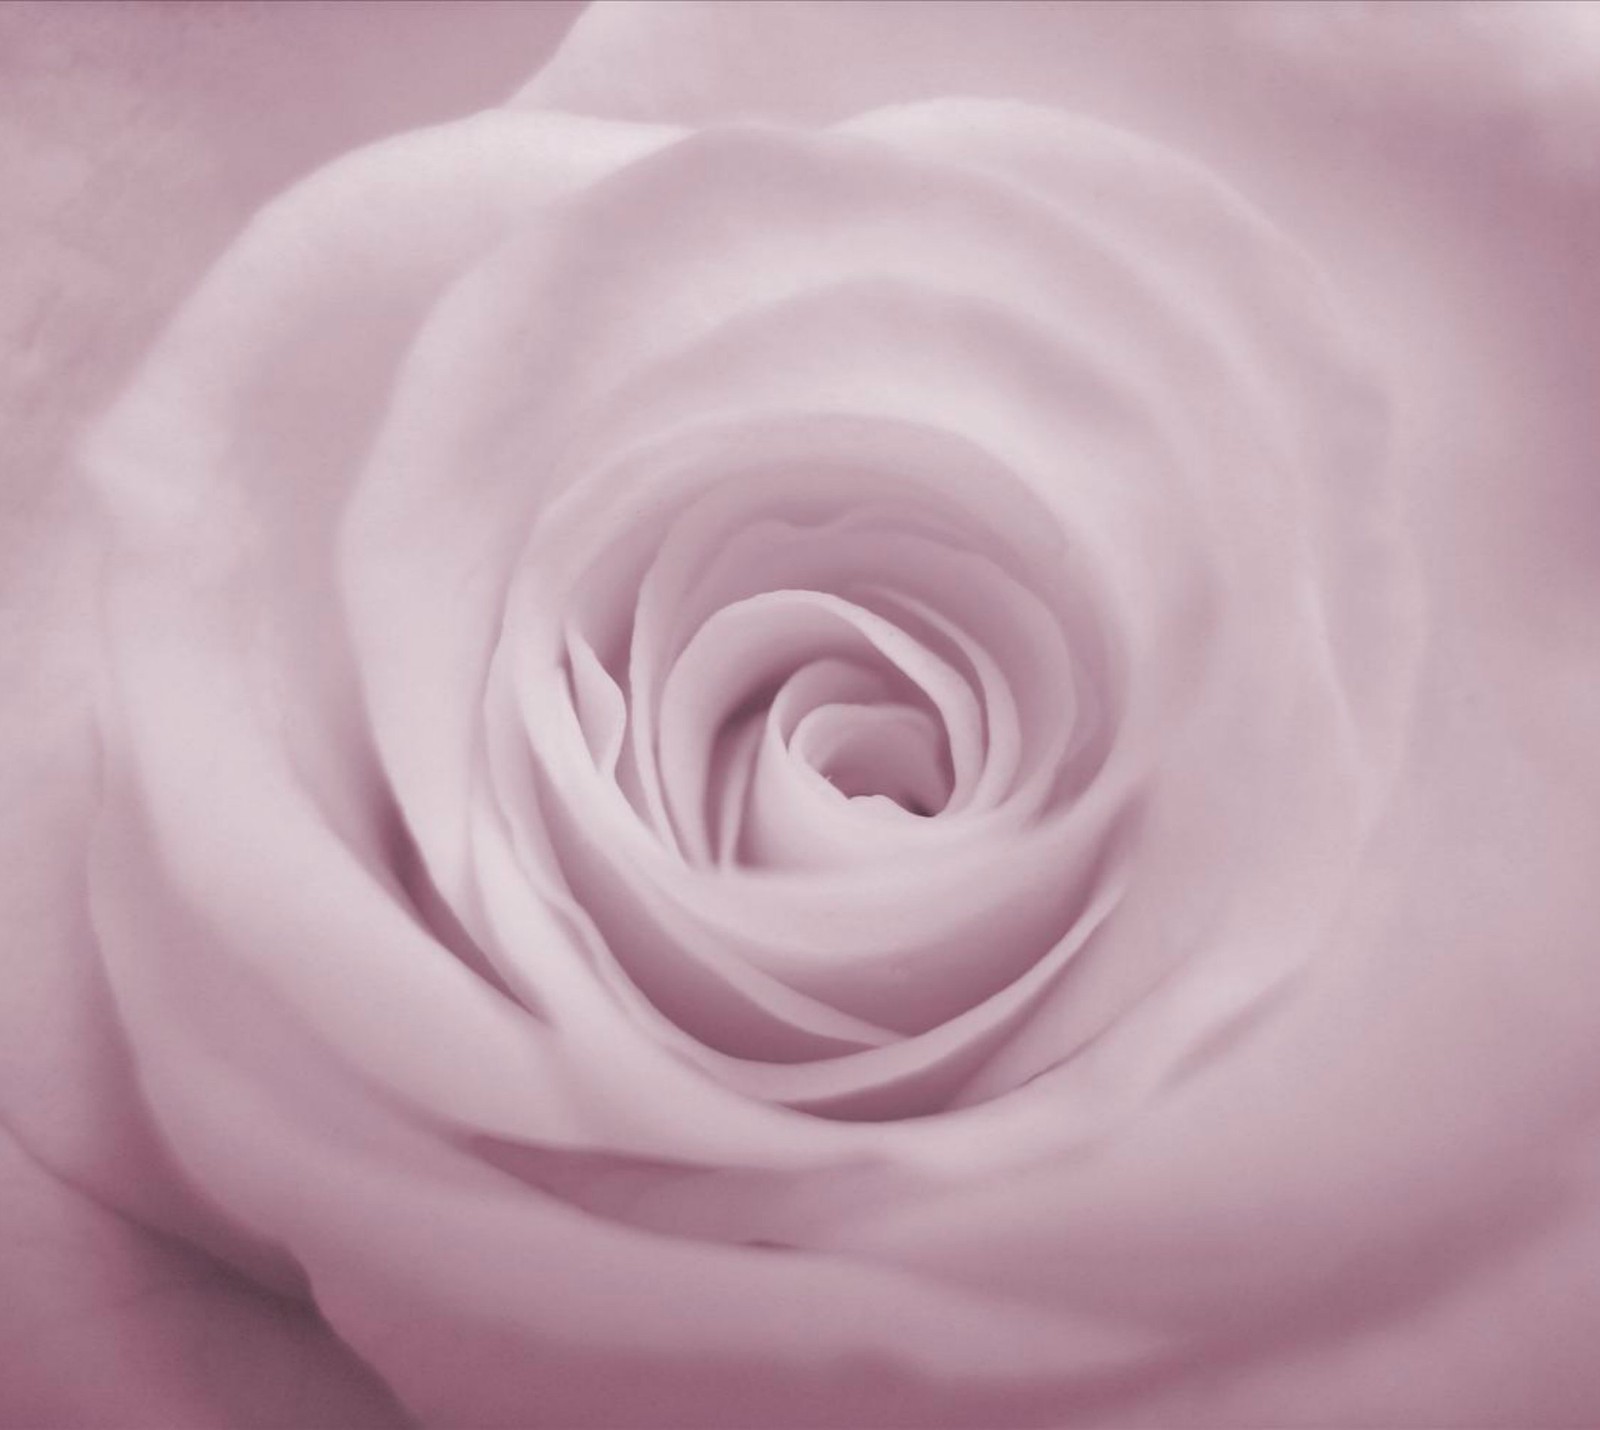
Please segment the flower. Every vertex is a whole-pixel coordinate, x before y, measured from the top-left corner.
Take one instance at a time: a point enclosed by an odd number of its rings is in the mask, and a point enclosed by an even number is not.
[[[1295,9],[930,6],[837,6],[596,6],[511,104],[353,152],[268,206],[212,270],[81,447],[108,534],[99,592],[101,761],[86,884],[96,955],[140,1097],[116,1119],[154,1132],[122,1179],[210,1252],[316,1311],[413,1416],[437,1424],[1571,1423],[1598,1389],[1578,1350],[1600,1307],[1568,1268],[1595,1246],[1588,960],[1594,820],[1558,763],[1574,746],[1550,694],[1590,653],[1530,654],[1463,597],[1467,556],[1489,557],[1482,590],[1551,612],[1482,513],[1533,513],[1547,560],[1594,430],[1580,408],[1520,391],[1467,422],[1490,363],[1433,354],[1442,330],[1570,363],[1569,328],[1445,316],[1478,260],[1437,260],[1423,204],[1367,234],[1406,171],[1374,149],[1441,123],[1408,114],[1421,64],[1351,139],[1335,88],[1273,93],[1323,51]],[[1559,105],[1514,169],[1548,212],[1574,188]],[[1495,464],[1539,419],[1552,472],[1515,492]],[[329,1374],[343,1400],[308,1419],[385,1413],[370,1385]],[[1487,498],[1460,497],[1456,462],[1488,431]],[[1521,1325],[1496,1362],[1481,1342],[1512,1315]],[[1282,133],[1243,124],[1269,98]]]

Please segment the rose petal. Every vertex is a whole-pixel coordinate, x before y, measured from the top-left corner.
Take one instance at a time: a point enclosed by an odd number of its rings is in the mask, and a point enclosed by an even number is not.
[[[0,1135],[0,1171],[7,1219],[0,1254],[8,1294],[0,1328],[0,1420],[9,1425],[199,1424],[229,1427],[312,1422],[353,1427],[394,1427],[406,1418],[389,1393],[307,1305],[256,1288],[195,1251],[142,1231],[41,1170],[8,1135]]]

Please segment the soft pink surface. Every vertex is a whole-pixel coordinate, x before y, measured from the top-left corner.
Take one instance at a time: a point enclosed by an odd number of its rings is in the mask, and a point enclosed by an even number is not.
[[[1600,1166],[1596,595],[1600,173],[1596,6],[598,4],[506,105],[570,18],[565,7],[272,7],[12,11],[4,156],[23,220],[5,293],[17,379],[7,503],[7,1146],[0,1414],[15,1424],[1578,1426],[1600,1416]],[[114,191],[116,121],[81,119],[94,104],[142,118],[173,202],[159,215]],[[281,122],[233,142],[240,87],[317,54]],[[252,219],[130,373],[158,320],[268,190],[349,149]],[[72,172],[99,213],[144,214],[126,245],[105,217],[68,232]]]

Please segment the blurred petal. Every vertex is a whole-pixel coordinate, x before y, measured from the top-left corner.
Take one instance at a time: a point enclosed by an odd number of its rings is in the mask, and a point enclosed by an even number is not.
[[[0,1308],[0,1424],[21,1429],[103,1427],[109,1430],[229,1430],[290,1426],[396,1430],[410,1422],[390,1395],[307,1304],[262,1291],[196,1251],[138,1228],[45,1172],[11,1137],[0,1132],[0,1201],[6,1213],[0,1232],[0,1282],[7,1290]]]

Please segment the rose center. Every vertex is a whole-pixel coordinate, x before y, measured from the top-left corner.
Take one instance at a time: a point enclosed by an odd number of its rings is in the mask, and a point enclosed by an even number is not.
[[[850,799],[886,801],[915,816],[928,817],[943,808],[951,795],[950,773],[940,730],[924,709],[898,704],[867,705],[838,703],[818,706],[799,721],[789,745],[790,752],[823,777],[836,791]]]
[[[566,567],[577,577],[563,606],[561,665],[581,734],[601,772],[667,854],[703,871],[892,868],[1016,834],[1072,800],[1092,771],[1107,730],[1100,635],[1072,584],[1077,576],[1047,518],[1023,497],[978,517],[965,504],[963,483],[943,489],[941,470],[969,454],[910,451],[890,475],[849,462],[789,461],[713,474],[718,458],[702,457],[661,488],[649,513],[628,511],[634,467],[618,467],[612,541],[586,554],[562,549],[553,525],[532,573]],[[852,445],[910,440],[851,425]],[[794,436],[814,443],[828,428],[813,422]]]

